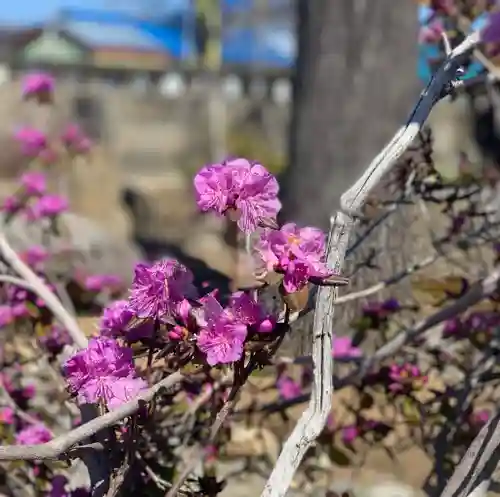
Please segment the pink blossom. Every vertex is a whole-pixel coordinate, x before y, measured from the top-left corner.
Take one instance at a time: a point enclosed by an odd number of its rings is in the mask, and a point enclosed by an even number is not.
[[[5,305],[0,305],[0,327],[4,327],[12,323],[14,319],[14,317],[11,306]]]
[[[211,366],[218,364],[226,364],[239,360],[243,353],[243,348],[247,333],[247,325],[241,322],[230,312],[224,309],[220,304],[213,296],[210,295],[202,299],[202,314],[198,316],[198,323],[201,328],[197,340],[198,347],[206,356],[207,363]]]
[[[4,199],[2,206],[2,210],[7,213],[12,214],[16,213],[18,211],[22,208],[22,204],[19,199],[15,196],[9,196]]]
[[[61,136],[61,140],[66,147],[74,154],[83,154],[87,153],[90,149],[92,145],[91,141],[86,137],[80,128],[77,124],[69,124],[65,129]]]
[[[55,324],[43,335],[38,338],[39,342],[52,354],[57,354],[61,352],[65,345],[69,345],[71,343],[71,339],[66,329],[59,325]]]
[[[69,206],[68,200],[64,197],[54,194],[50,194],[40,197],[37,202],[30,206],[29,213],[30,218],[34,220],[40,219],[46,217],[52,218],[57,216],[68,210]]]
[[[121,347],[115,340],[101,336],[90,339],[88,347],[72,356],[64,365],[64,371],[70,391],[76,395],[80,403],[97,403],[101,400],[111,409],[115,408],[137,396],[143,389],[147,387],[147,383],[141,378],[137,377],[134,367],[132,349],[125,347]]]
[[[137,264],[135,268],[135,273],[129,299],[130,309],[140,318],[149,318],[154,319],[161,318],[169,314],[175,314],[179,309],[180,305],[186,297],[192,297],[197,294],[193,282],[193,275],[185,266],[174,260],[161,260],[153,265]]]
[[[40,172],[36,171],[30,171],[25,173],[20,177],[20,182],[24,189],[27,195],[32,196],[40,196],[44,194],[46,190],[46,178],[44,174]]]
[[[236,320],[261,333],[267,333],[273,331],[276,324],[276,320],[274,317],[267,314],[262,304],[258,302],[248,294],[243,291],[232,293],[227,310]]]
[[[261,164],[242,158],[238,158],[203,167],[194,178],[194,185],[196,192],[196,200],[199,208],[204,212],[212,211],[220,215],[228,214],[237,221],[240,229],[247,233],[255,231],[261,221],[268,219],[275,219],[282,205],[278,199],[279,186],[276,178],[265,169]]]
[[[135,316],[129,305],[128,301],[124,300],[117,300],[108,305],[103,311],[99,326],[101,335],[111,337],[117,338],[121,337],[125,338],[130,342],[134,342],[151,336],[153,332],[154,323],[150,321],[138,322],[137,326],[129,327],[133,323]]]
[[[349,337],[334,337],[333,340],[332,354],[334,358],[354,358],[361,357],[362,353],[361,349],[352,345],[352,339]]]
[[[36,97],[41,102],[45,102],[50,100],[55,86],[55,80],[51,75],[41,72],[35,72],[37,73],[32,73],[25,76],[22,81],[22,94],[24,98]]]
[[[282,399],[287,400],[294,399],[302,394],[302,390],[300,384],[299,384],[289,376],[285,375],[282,375],[278,378],[277,383],[278,391]]]
[[[48,442],[53,438],[52,434],[48,428],[42,423],[38,423],[26,427],[16,434],[15,438],[18,445],[35,445],[42,444]]]
[[[36,157],[44,150],[48,147],[48,142],[45,134],[37,129],[26,126],[17,130],[14,136],[16,140],[20,142],[23,154],[32,157]]]
[[[265,229],[262,234],[256,248],[262,262],[267,272],[275,271],[284,274],[283,286],[288,293],[293,293],[305,287],[310,280],[318,280],[325,279],[335,273],[327,268],[324,257],[325,247],[325,237],[323,231],[311,227],[299,228],[293,223],[287,223],[279,230]]]
[[[420,383],[424,383],[427,381],[427,377],[422,374],[418,366],[407,363],[402,365],[394,364],[389,367],[389,377],[392,381],[388,388],[393,392],[399,392],[408,387],[416,386]]]
[[[481,426],[487,423],[491,415],[490,411],[489,411],[485,409],[481,409],[476,411],[472,413],[471,418],[472,424],[476,425],[477,426]]]
[[[115,287],[115,288],[121,286],[122,282],[121,278],[119,276],[110,274],[104,274],[100,275],[92,275],[85,278],[84,284],[85,288],[90,291],[99,292],[103,291],[103,290]]]
[[[358,427],[354,425],[349,425],[351,426],[347,426],[342,429],[342,438],[343,442],[347,444],[351,444],[359,435],[359,431]]]
[[[49,255],[46,249],[41,246],[35,245],[30,247],[25,251],[20,254],[20,258],[26,263],[30,266],[34,268],[38,268],[48,259]]]
[[[4,407],[0,408],[0,423],[5,424],[13,424],[15,420],[14,411],[11,407]]]

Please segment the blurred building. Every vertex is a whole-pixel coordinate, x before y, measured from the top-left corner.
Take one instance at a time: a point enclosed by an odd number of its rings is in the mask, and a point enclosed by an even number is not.
[[[287,100],[290,94],[289,81],[296,54],[294,8],[294,0],[222,0],[218,3],[199,0],[176,0],[158,16],[132,15],[113,11],[81,9],[65,9],[55,14],[50,22],[37,26],[13,28],[0,28],[0,74],[29,69],[45,69],[64,77],[75,77],[80,80],[100,78],[115,84],[131,84],[162,90],[173,95],[182,94],[200,81],[207,72],[216,73],[230,99],[243,94]]]

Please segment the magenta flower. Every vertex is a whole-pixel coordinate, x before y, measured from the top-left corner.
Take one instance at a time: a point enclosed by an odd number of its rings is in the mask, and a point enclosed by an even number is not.
[[[46,334],[38,338],[39,342],[51,353],[55,355],[61,352],[65,345],[71,344],[71,339],[66,329],[59,325],[53,324]]]
[[[121,286],[122,282],[121,278],[119,276],[110,274],[111,275],[103,274],[101,275],[92,275],[85,278],[84,285],[87,290],[95,292],[100,292],[107,289],[112,289]]]
[[[40,196],[44,194],[46,190],[46,178],[44,174],[40,172],[36,171],[25,172],[21,177],[20,182],[25,191],[28,196]]]
[[[185,266],[174,260],[162,260],[151,266],[140,263],[136,265],[134,278],[129,299],[130,308],[138,318],[148,318],[155,319],[174,314],[178,311],[180,305],[186,297],[194,297],[196,292],[193,282],[193,275]]]
[[[20,254],[20,257],[25,263],[34,268],[40,268],[43,263],[48,259],[49,255],[46,249],[41,246],[36,245],[30,247],[25,251]]]
[[[53,194],[43,196],[29,208],[29,217],[34,220],[40,219],[45,217],[52,218],[57,216],[68,210],[69,206],[68,200],[61,196]]]
[[[358,427],[354,425],[349,425],[351,426],[347,426],[342,429],[342,438],[343,442],[347,444],[351,444],[359,435],[359,431]]]
[[[14,410],[10,407],[3,407],[1,408],[0,409],[0,423],[9,425],[14,423],[15,419],[15,415]]]
[[[400,365],[394,364],[389,367],[389,378],[393,381],[389,385],[389,389],[394,393],[403,391],[409,388],[420,386],[427,381],[427,377],[422,374],[418,366],[407,363],[406,364]]]
[[[262,333],[267,333],[272,332],[276,324],[276,320],[274,317],[267,314],[262,304],[258,302],[251,296],[244,292],[243,291],[232,293],[227,310],[236,320],[246,325],[256,331]]]
[[[481,409],[476,411],[471,414],[471,422],[474,426],[478,427],[482,426],[487,423],[491,415],[490,411],[489,411],[485,409]]]
[[[279,186],[275,177],[271,174],[260,164],[240,158],[225,161],[220,164],[215,164],[203,167],[194,178],[194,185],[196,192],[196,201],[200,209],[205,212],[212,211],[220,215],[230,214],[232,218],[237,219],[239,228],[244,232],[249,233],[255,231],[260,222],[266,219],[275,219],[282,205],[278,199]]]
[[[34,128],[28,127],[27,126],[21,128],[16,132],[14,136],[16,140],[20,142],[22,151],[24,155],[31,157],[36,157],[44,150],[48,148],[48,143],[46,135],[42,132]]]
[[[202,313],[197,316],[200,330],[197,340],[198,347],[206,356],[207,363],[211,366],[219,364],[225,364],[234,362],[240,359],[243,353],[243,348],[247,333],[247,325],[236,318],[234,314],[224,309],[220,304],[212,295],[208,295],[202,301]]]
[[[256,249],[265,268],[265,272],[273,271],[284,274],[283,284],[286,291],[292,293],[304,288],[310,280],[321,280],[331,276],[335,273],[327,268],[324,257],[325,247],[325,236],[321,230],[309,227],[299,228],[293,223],[287,223],[279,230],[265,229],[262,234]]]
[[[75,154],[85,154],[91,149],[92,143],[89,138],[86,137],[80,128],[77,124],[69,124],[63,132],[61,136],[61,140],[66,148],[71,152]]]
[[[51,75],[41,72],[32,73],[25,76],[22,81],[22,92],[23,98],[27,98],[36,97],[41,102],[50,101],[55,85],[55,80]]]
[[[64,364],[64,371],[70,391],[77,396],[78,401],[83,404],[88,403],[97,403],[102,400],[109,409],[113,409],[134,398],[148,385],[142,378],[137,377],[134,366],[132,350],[126,347],[122,347],[114,340],[103,336],[90,339],[87,349],[78,352]]]
[[[340,358],[338,359],[347,358],[354,358],[361,357],[362,353],[361,349],[352,345],[352,339],[349,337],[334,337],[333,340],[332,354],[334,358]]]
[[[281,375],[278,379],[276,384],[278,389],[279,394],[282,399],[287,400],[294,399],[302,394],[302,390],[300,384],[299,384],[289,376],[285,375]]]
[[[130,342],[134,342],[152,336],[154,325],[151,321],[139,322],[136,326],[132,326],[135,316],[129,305],[128,301],[124,300],[117,300],[108,305],[103,311],[99,326],[101,335],[116,338],[125,338]]]
[[[2,205],[2,210],[7,213],[9,214],[13,214],[20,210],[21,209],[23,205],[22,204],[17,197],[12,195],[5,198]]]
[[[32,425],[28,426],[16,434],[16,443],[20,445],[35,445],[42,444],[48,442],[53,438],[52,434],[48,428],[42,423]]]
[[[12,323],[14,319],[14,317],[11,306],[7,305],[0,305],[0,327],[4,327]]]

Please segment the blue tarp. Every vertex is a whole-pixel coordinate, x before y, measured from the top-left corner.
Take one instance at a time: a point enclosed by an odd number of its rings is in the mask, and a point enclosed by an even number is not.
[[[100,24],[103,32],[98,39],[106,41],[106,25],[115,27],[109,29],[110,33],[116,31],[116,26],[122,26],[122,34],[127,31],[125,27],[131,28],[128,42],[124,37],[124,45],[135,46],[146,34],[155,40],[174,57],[181,59],[191,58],[194,53],[194,34],[193,23],[195,12],[193,8],[194,3],[190,0],[175,0],[166,3],[167,7],[161,14],[161,24],[123,12],[72,8],[62,10],[59,17],[63,27],[65,21],[70,25],[75,22],[81,26],[92,25],[91,32],[87,33],[90,38],[96,34],[95,24]],[[223,27],[222,42],[222,58],[224,63],[283,68],[292,66],[295,59],[295,31],[292,22],[264,23],[254,27]],[[221,0],[223,8],[252,8],[255,0]],[[292,0],[270,0],[273,6],[289,5]],[[138,31],[134,36],[133,30]],[[85,37],[84,31],[80,36]]]

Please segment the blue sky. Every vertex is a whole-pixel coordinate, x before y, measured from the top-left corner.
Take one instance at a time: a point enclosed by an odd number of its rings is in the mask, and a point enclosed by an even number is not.
[[[88,9],[97,8],[104,8],[115,10],[117,2],[109,0],[0,0],[0,23],[5,24],[31,23],[45,20],[55,14],[60,8],[67,7],[84,7]],[[136,12],[147,13],[147,6],[155,10],[162,6],[174,7],[177,4],[186,2],[184,0],[126,0],[118,3],[120,6],[120,10]]]

